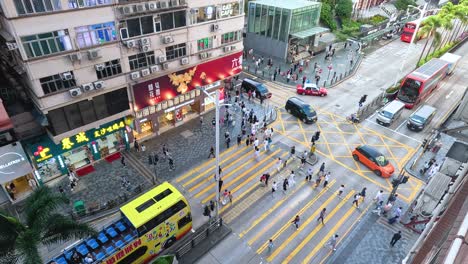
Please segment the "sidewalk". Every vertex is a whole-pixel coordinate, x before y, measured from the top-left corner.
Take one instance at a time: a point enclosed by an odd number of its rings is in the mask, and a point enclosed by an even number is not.
[[[322,70],[319,81],[319,86],[330,86],[331,82],[335,83],[346,75],[348,75],[351,69],[356,66],[360,56],[356,54],[357,44],[353,43],[350,47],[349,42],[346,49],[344,49],[344,43],[334,43],[331,49],[335,48],[335,53],[331,60],[325,60],[326,52],[322,52],[309,59],[308,67],[305,59],[303,62],[303,72],[299,73],[300,65],[296,67],[296,71],[294,71],[294,65],[278,59],[272,59],[272,66],[267,66],[269,57],[264,57],[263,63],[257,67],[253,58],[257,60],[262,57],[254,52],[253,56],[249,55],[244,59],[243,64],[244,71],[255,75],[261,78],[273,81],[273,74],[275,70],[279,69],[282,74],[277,74],[275,81],[276,83],[295,87],[296,84],[302,84],[302,79],[305,75],[311,82],[315,82],[315,77],[314,64],[317,63],[318,67]],[[286,73],[291,69],[299,76],[296,82],[291,78],[289,82],[288,82]],[[331,64],[331,70],[327,69]],[[352,68],[350,63],[353,59]]]

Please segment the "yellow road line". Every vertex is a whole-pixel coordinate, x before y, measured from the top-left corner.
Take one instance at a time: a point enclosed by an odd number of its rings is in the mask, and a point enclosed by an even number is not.
[[[214,174],[216,172],[215,168],[216,164],[206,170],[196,177],[195,177],[188,182],[183,185],[184,187],[195,181],[206,174],[211,172],[211,170],[214,170]],[[199,183],[197,183],[189,189],[189,193],[194,191],[202,185],[212,179],[211,175],[198,182]],[[234,165],[241,160],[246,158],[245,154],[240,156],[240,157],[232,161],[230,161],[228,166],[224,167],[222,167],[223,171],[225,171]],[[251,148],[253,147],[249,145],[249,146],[244,147],[240,150],[233,154],[237,155],[239,151],[240,152],[245,152],[243,151],[247,148]],[[221,165],[225,162],[227,162],[230,158],[235,156],[231,155],[230,157],[224,160],[219,164]],[[247,156],[252,154],[248,153],[247,152]],[[230,173],[226,174],[227,175]]]
[[[284,122],[282,118],[282,114],[283,114],[281,110],[280,110],[278,111],[277,112],[277,116],[282,128],[283,133],[285,133],[286,130],[285,129]]]
[[[258,224],[262,221],[275,210],[284,203],[284,202],[304,185],[310,182],[306,181],[302,181],[297,187],[294,191],[288,194],[284,197],[272,207],[269,209],[258,218],[250,224],[249,228],[240,233],[239,236],[241,238],[250,231]],[[279,220],[281,218],[276,215],[270,222],[269,224],[275,224],[271,222],[275,222]],[[329,188],[331,188],[336,181],[334,178],[329,184]],[[319,196],[322,192],[324,193],[326,189],[322,189],[322,190],[319,194]],[[287,210],[283,210],[284,213]]]
[[[302,121],[301,122],[298,118],[297,121],[297,122],[302,132],[302,134],[304,138],[304,143],[308,143],[308,139],[307,138],[305,132],[301,123]]]
[[[322,135],[322,137],[324,140],[326,144],[327,148],[329,152],[329,157],[330,155],[331,159],[334,159],[331,149],[325,136],[326,135]],[[320,131],[321,129],[321,128],[319,124],[317,124],[317,125],[319,129]]]
[[[211,162],[213,160],[208,160],[210,161],[204,162],[196,167],[192,169],[188,172],[177,178],[176,181],[178,183],[182,181],[191,175],[195,172],[198,172],[200,168],[201,168]],[[227,151],[225,151],[220,154],[220,158],[231,152],[231,151],[236,148],[232,148]]]
[[[262,161],[258,162],[253,166],[239,175],[231,181],[230,181],[222,187],[225,189],[227,189],[246,175],[248,175],[251,171],[255,169],[259,166],[263,164],[278,153],[281,149],[278,149],[267,157],[263,157]],[[205,188],[202,192],[198,193],[196,196],[200,197],[201,193],[205,193],[206,191],[211,190],[214,188],[216,183],[212,183],[209,187]],[[202,201],[203,204],[207,202],[215,197],[215,193],[212,193]],[[276,163],[276,159],[274,159],[263,168],[268,169]],[[258,178],[261,176],[258,174],[254,175],[250,178]],[[237,187],[233,189],[230,191],[234,194],[238,189]],[[234,172],[236,171],[244,166],[240,166],[233,171]],[[286,155],[287,155],[287,153],[283,153],[282,157]],[[240,184],[246,184],[247,180],[242,183]]]
[[[299,251],[314,237],[318,231],[322,229],[322,227],[320,224],[314,228],[312,232],[311,232],[303,239],[302,240],[300,244],[294,248],[294,250],[290,253],[288,255],[282,262],[283,264],[288,263],[289,263],[294,256],[296,256]],[[324,222],[326,222],[330,220],[341,208],[348,200],[350,198],[354,195],[354,191],[351,191],[325,218]],[[308,225],[311,221],[316,219],[310,218],[304,223],[303,227],[304,226]],[[342,219],[338,220],[338,224],[334,224],[334,228],[338,228],[340,223],[341,223]],[[288,244],[290,240],[294,238],[297,233],[294,234],[294,235],[289,238],[287,242],[282,244]],[[267,260],[271,261],[276,255],[274,255],[275,251]],[[356,210],[352,207],[347,211],[354,211]]]
[[[270,238],[274,240],[280,236],[286,229],[291,228],[291,223],[294,219],[296,214],[300,216],[307,210],[317,201],[319,197],[314,197],[314,199],[309,202],[303,207],[281,227],[281,228]],[[320,209],[315,211],[309,218],[310,219],[314,219],[320,212],[322,208],[326,208],[328,204],[336,198],[336,197],[337,196],[332,194],[324,203],[320,205]],[[268,240],[267,240],[256,250],[257,254],[259,254],[264,250],[265,250],[268,244]],[[275,252],[279,251],[287,245],[289,244],[285,243],[282,243],[280,247],[277,248]],[[321,194],[325,193],[325,190],[323,190],[319,193]],[[304,228],[302,224],[300,228]],[[250,245],[250,240],[249,243]]]
[[[341,242],[352,229],[360,220],[368,210],[372,205],[373,207],[373,203],[370,203],[365,210],[363,210],[360,214],[354,221],[351,225],[345,232],[344,234],[340,235],[340,236],[337,242],[337,245]],[[333,251],[331,251],[327,253],[327,254],[322,260],[319,264],[323,264],[325,261]],[[329,237],[331,237],[330,235]]]

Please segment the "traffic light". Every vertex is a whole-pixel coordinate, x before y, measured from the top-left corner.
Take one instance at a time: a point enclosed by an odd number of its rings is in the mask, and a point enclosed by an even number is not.
[[[393,179],[392,182],[392,187],[394,188],[399,185],[400,181],[397,179]]]
[[[320,131],[316,131],[315,136],[315,140],[318,141],[320,136]]]
[[[422,147],[425,148],[427,144],[428,140],[426,139],[424,139],[422,143]]]
[[[409,176],[404,176],[401,181],[401,184],[404,184],[408,182],[409,178]]]
[[[221,192],[222,187],[223,183],[223,180],[220,179],[218,182],[219,192]]]

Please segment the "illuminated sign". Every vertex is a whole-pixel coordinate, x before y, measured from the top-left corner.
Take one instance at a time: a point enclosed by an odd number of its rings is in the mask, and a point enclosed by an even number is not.
[[[39,162],[52,158],[53,156],[50,152],[50,148],[39,145],[35,151],[34,149],[34,153],[33,153],[37,162]]]
[[[76,145],[82,145],[83,143],[87,143],[94,140],[112,133],[125,128],[125,124],[124,121],[118,121],[107,125],[103,127],[86,132],[81,132],[72,137],[62,139],[61,146],[62,150],[68,150],[72,149]]]
[[[22,148],[21,144],[17,143],[13,143],[8,145],[7,145],[0,148],[0,183],[4,183],[25,175],[32,172],[31,166]]]
[[[222,5],[221,10],[221,17],[223,17],[232,16],[233,14],[233,4],[231,3],[226,4]]]
[[[108,264],[113,264],[122,259],[126,256],[131,253],[135,250],[142,244],[141,239],[138,239],[132,242],[121,250],[119,251],[111,257],[106,260],[105,263]]]

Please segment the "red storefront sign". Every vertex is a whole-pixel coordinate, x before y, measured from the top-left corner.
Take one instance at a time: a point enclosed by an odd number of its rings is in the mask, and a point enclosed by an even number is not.
[[[133,88],[135,99],[135,105],[138,110],[159,103],[190,91],[194,89],[198,86],[204,86],[241,72],[242,70],[242,52],[240,52],[204,63],[198,65],[190,68],[157,78],[134,85]]]

